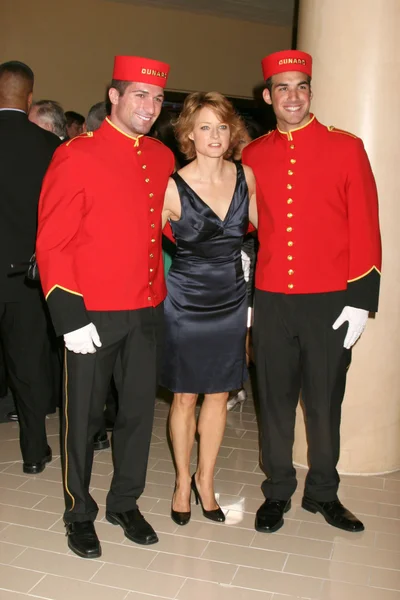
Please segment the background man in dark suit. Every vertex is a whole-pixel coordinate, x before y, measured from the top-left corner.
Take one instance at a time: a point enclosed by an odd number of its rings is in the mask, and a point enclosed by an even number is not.
[[[0,332],[10,383],[13,389],[19,417],[21,450],[24,463],[23,470],[27,473],[40,473],[51,459],[51,450],[47,444],[45,425],[46,410],[51,404],[53,394],[48,326],[39,285],[28,283],[23,274],[10,274],[12,264],[20,264],[28,261],[34,251],[37,225],[37,209],[42,180],[53,153],[60,141],[55,135],[38,127],[29,121],[27,116],[32,100],[34,76],[29,66],[17,61],[11,61],[0,65]]]

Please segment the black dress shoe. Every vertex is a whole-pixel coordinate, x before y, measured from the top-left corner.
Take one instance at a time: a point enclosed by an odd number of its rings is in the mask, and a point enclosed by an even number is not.
[[[201,497],[199,493],[195,479],[195,474],[193,474],[191,481],[191,487],[194,493],[195,497],[196,505],[200,503],[202,510],[204,516],[209,519],[216,522],[225,522],[225,516],[222,510],[218,505],[218,509],[208,510],[204,509],[203,503]]]
[[[111,523],[115,525],[120,525],[123,529],[126,537],[133,542],[144,545],[154,544],[158,542],[158,537],[151,525],[148,523],[140,512],[138,508],[120,513],[106,511],[106,519]]]
[[[94,450],[96,451],[106,449],[110,447],[110,443],[107,436],[107,433],[100,432],[95,435],[94,440]]]
[[[12,422],[18,422],[18,414],[15,410],[7,413],[7,419]]]
[[[47,445],[47,451],[45,457],[41,461],[33,463],[27,462],[23,462],[23,472],[27,474],[38,474],[44,471],[45,467],[47,463],[51,462],[52,458],[52,452],[51,448]]]
[[[291,509],[291,500],[266,499],[264,503],[260,507],[256,513],[255,526],[256,531],[261,532],[273,533],[281,528],[284,523],[283,515]]]
[[[182,512],[176,511],[173,508],[173,500],[172,498],[171,507],[171,517],[174,522],[178,525],[183,526],[189,523],[191,516],[191,511],[186,512]],[[176,490],[176,486],[175,485],[174,494]],[[189,506],[190,504],[190,495],[189,497]],[[173,496],[174,499],[174,495]]]
[[[66,530],[66,534],[68,537],[68,546],[74,553],[83,558],[97,558],[101,556],[101,546],[92,521],[86,521],[82,522],[65,523]]]
[[[364,526],[362,522],[357,519],[349,510],[344,507],[338,499],[328,502],[319,502],[303,496],[302,503],[302,507],[306,510],[313,513],[321,513],[327,522],[332,526],[351,532],[359,532],[364,530]]]

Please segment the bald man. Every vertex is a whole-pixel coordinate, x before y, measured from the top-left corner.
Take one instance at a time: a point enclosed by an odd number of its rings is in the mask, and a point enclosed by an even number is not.
[[[40,289],[37,285],[28,283],[23,272],[14,274],[11,265],[27,263],[34,252],[37,224],[37,209],[42,180],[54,151],[61,142],[55,135],[30,122],[27,115],[32,101],[34,77],[32,69],[17,60],[0,64],[0,337],[5,356],[10,383],[13,389],[19,418],[23,471],[32,474],[40,473],[51,459],[51,450],[47,443],[45,424],[46,408],[52,404],[52,378],[47,323]]]

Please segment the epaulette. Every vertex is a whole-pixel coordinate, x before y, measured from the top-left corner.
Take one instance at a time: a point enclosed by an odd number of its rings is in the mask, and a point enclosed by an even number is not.
[[[329,132],[340,133],[357,139],[359,137],[357,136],[344,130],[339,129],[334,126],[328,126],[327,128]]]
[[[154,137],[150,136],[146,136],[146,138],[159,143],[160,144],[166,147],[167,147],[165,143],[158,139]]]
[[[76,136],[68,141],[67,141],[65,145],[68,146],[74,141],[80,138],[92,138],[93,136],[93,132],[91,131],[87,132],[85,132]]]
[[[261,136],[256,138],[247,144],[245,148],[247,149],[248,148],[253,144],[254,144],[271,135],[275,130],[270,130],[265,134]]]

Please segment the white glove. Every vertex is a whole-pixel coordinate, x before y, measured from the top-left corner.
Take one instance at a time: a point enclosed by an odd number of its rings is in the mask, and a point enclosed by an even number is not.
[[[348,320],[348,330],[343,345],[346,349],[350,349],[360,337],[364,330],[368,319],[368,311],[363,309],[347,306],[345,306],[342,312],[333,325],[333,329],[336,330],[344,323]]]
[[[242,268],[244,276],[245,281],[248,282],[250,277],[250,259],[248,255],[242,250],[241,252]]]
[[[66,348],[73,352],[82,354],[93,353],[97,352],[95,346],[100,347],[102,346],[95,324],[91,323],[83,327],[68,333],[63,336]]]

